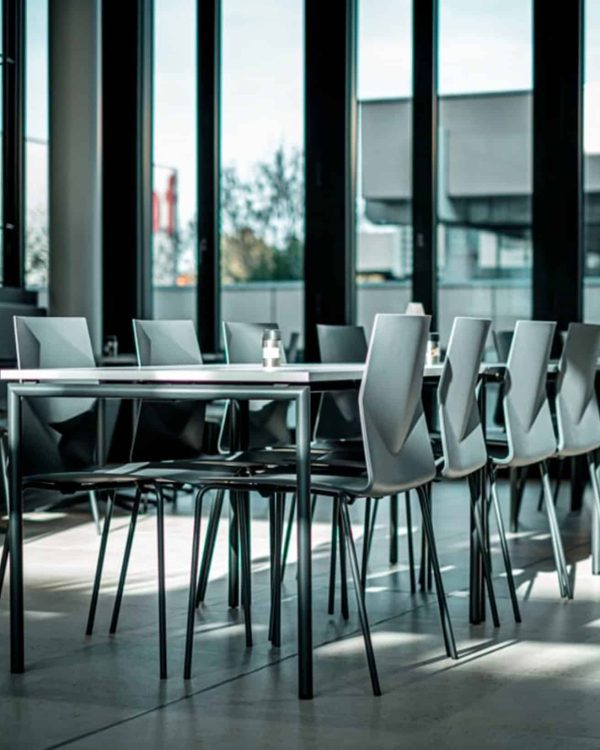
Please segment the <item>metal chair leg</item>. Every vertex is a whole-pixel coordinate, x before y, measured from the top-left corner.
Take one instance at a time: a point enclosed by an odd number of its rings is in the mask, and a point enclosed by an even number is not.
[[[0,561],[0,596],[1,596],[6,574],[7,567],[9,556],[9,534],[7,529],[4,539],[3,543],[1,556]]]
[[[568,598],[572,598],[573,595],[568,573],[565,555],[551,489],[546,461],[540,462],[540,472],[545,495],[545,505],[549,524],[556,567],[559,580],[559,586],[562,597]]]
[[[471,474],[468,478],[470,493],[471,505],[477,538],[481,555],[482,567],[492,615],[492,619],[495,627],[499,627],[500,623],[490,567],[489,562],[489,550],[483,530],[481,518],[481,513],[485,511],[485,498],[479,494],[478,484],[475,478]]]
[[[389,557],[389,562],[393,565],[397,564],[398,560],[398,496],[397,494],[390,497],[390,526]]]
[[[229,548],[228,565],[229,569],[228,580],[229,608],[236,608],[239,603],[239,526],[236,495],[235,491],[230,491],[229,534]]]
[[[225,490],[218,490],[212,505],[210,517],[208,523],[204,548],[200,565],[200,571],[198,580],[196,600],[196,607],[198,607],[205,599],[212,561],[215,547],[225,494]]]
[[[340,512],[342,524],[343,536],[347,546],[351,570],[355,591],[360,623],[364,641],[369,671],[374,695],[381,696],[381,691],[373,647],[363,591],[364,591],[360,574],[355,545],[353,537],[347,503],[343,497],[340,503]]]
[[[188,605],[186,635],[184,667],[184,679],[190,679],[192,662],[196,596],[196,584],[198,577],[199,554],[201,525],[202,505],[203,498],[208,489],[206,488],[197,493],[195,498],[194,519],[192,547],[192,557],[188,598]]]
[[[503,519],[497,493],[496,478],[492,469],[489,474],[491,498],[494,509],[499,534],[500,542],[511,600],[514,618],[517,623],[521,623],[521,618],[517,594],[513,574],[510,556]]]
[[[240,521],[240,536],[242,580],[242,600],[244,615],[246,642],[246,647],[252,647],[253,643],[252,633],[251,612],[251,566],[249,542],[248,536],[246,530],[248,526],[248,510],[247,506],[249,495],[238,495],[238,513]]]
[[[99,512],[96,491],[91,491],[88,493],[89,497],[89,501],[90,509],[92,516],[96,529],[98,536],[100,536],[102,532],[102,528],[101,526]]]
[[[404,492],[405,504],[408,554],[409,566],[410,586],[411,594],[416,594],[416,589],[415,562],[414,555],[413,535],[412,522],[412,514],[410,492]]]
[[[373,507],[370,525],[370,529],[369,533],[367,555],[367,566],[370,559],[371,552],[378,511],[380,499],[376,498],[373,502]]]
[[[433,568],[433,572],[435,579],[438,604],[447,654],[453,659],[458,658],[454,636],[445,594],[437,552],[432,524],[429,509],[428,495],[424,487],[418,487],[417,491],[420,503],[422,514],[424,531],[427,538],[427,544]]]
[[[86,628],[86,635],[92,635],[102,575],[108,537],[114,504],[115,492],[109,494],[106,506],[105,520],[103,526],[94,583]]]
[[[281,582],[283,583],[289,550],[295,517],[296,505],[296,493],[292,493],[291,501],[284,541],[282,561]]]
[[[328,593],[328,614],[333,616],[335,609],[335,595],[336,573],[337,548],[338,540],[337,538],[338,534],[339,500],[337,498],[333,500],[332,507],[331,549],[330,554],[329,588]]]
[[[339,557],[340,557],[340,577],[341,599],[341,612],[344,620],[349,620],[349,615],[347,577],[346,554],[346,549],[343,536],[342,513],[341,509],[342,501],[338,501],[338,516],[337,520],[338,526]]]
[[[159,621],[159,647],[160,669],[160,679],[167,679],[167,645],[166,622],[166,596],[165,573],[165,547],[164,524],[164,499],[161,487],[156,486],[157,502],[157,546],[158,568],[158,599]]]
[[[598,477],[596,459],[594,454],[590,453],[587,457],[589,470],[593,493],[592,516],[591,522],[592,524],[592,572],[594,576],[600,574],[600,489]]]
[[[371,499],[367,498],[365,501],[364,526],[362,551],[361,574],[361,585],[364,591],[366,584],[367,570],[368,566],[369,544],[371,521]]]
[[[269,639],[275,647],[279,647],[281,643],[281,569],[282,547],[284,516],[284,507],[285,495],[282,493],[277,493],[273,502],[274,513],[273,536],[271,554],[271,608],[269,630]]]
[[[113,609],[109,631],[110,634],[114,634],[117,629],[118,622],[122,600],[128,569],[131,552],[141,500],[141,491],[138,487],[136,493],[132,510],[126,543],[115,602],[114,601]]]

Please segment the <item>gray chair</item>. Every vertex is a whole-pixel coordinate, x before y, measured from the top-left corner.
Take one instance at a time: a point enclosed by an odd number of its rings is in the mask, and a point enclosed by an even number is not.
[[[558,437],[557,458],[562,459],[582,455],[587,456],[590,477],[593,493],[592,520],[592,565],[594,574],[600,574],[600,490],[598,478],[597,453],[600,446],[600,413],[595,386],[597,365],[600,354],[600,325],[571,323],[568,329],[559,363],[555,406]]]
[[[158,469],[143,471],[139,464],[103,465],[98,447],[98,427],[99,419],[96,399],[53,398],[32,400],[23,404],[24,466],[23,488],[55,491],[67,494],[79,492],[101,492],[107,495],[106,511],[85,634],[92,635],[112,514],[117,490],[135,488],[137,499],[144,488],[152,487],[157,495],[157,531],[160,677],[167,678],[165,573],[164,566],[164,506]],[[37,318],[15,317],[15,335],[19,368],[67,368],[95,366],[87,323],[84,318]]]
[[[546,389],[549,359],[556,326],[554,322],[532,321],[518,321],[512,340],[503,385],[504,389],[503,410],[506,433],[506,442],[502,444],[489,444],[488,449],[491,461],[490,474],[490,487],[494,504],[498,502],[496,476],[496,468],[520,468],[539,465],[545,500],[545,507],[548,519],[561,596],[571,598],[572,593],[561,536],[549,482],[547,460],[556,454],[557,446],[552,417]]]
[[[427,487],[435,477],[435,467],[431,444],[421,398],[423,371],[430,318],[425,316],[378,315],[375,321],[364,375],[359,394],[359,406],[367,472],[363,477],[338,476],[325,474],[312,476],[312,490],[320,495],[333,497],[339,510],[340,530],[347,547],[374,694],[379,695],[380,691],[356,552],[349,516],[349,504],[360,498],[379,498],[414,489],[419,495],[434,570],[440,615],[447,653],[453,658],[457,656],[431,522]],[[243,477],[226,477],[205,486],[203,493],[214,487],[256,488],[266,492],[293,491],[296,486],[296,475],[280,473]],[[199,528],[202,493],[196,504],[190,584],[184,677],[190,678],[194,631],[195,591],[199,553]]]
[[[24,470],[25,475],[80,469],[98,463],[98,402],[93,399],[55,399],[35,399],[23,404],[23,420]],[[67,317],[34,317],[14,316],[14,329],[17,365],[21,369],[77,367],[95,367],[95,359],[85,318]],[[101,532],[96,493],[93,489],[89,494],[90,507],[97,531]]]
[[[491,323],[491,320],[463,317],[457,317],[454,321],[437,392],[440,433],[441,456],[438,462],[438,471],[441,478],[455,480],[468,479],[472,511],[479,546],[482,551],[483,569],[494,622],[499,623],[488,556],[487,541],[479,508],[483,508],[482,513],[487,512],[487,499],[483,490],[485,482],[484,473],[488,463],[488,455],[477,395],[480,368]],[[501,546],[515,621],[521,621],[503,520],[495,497],[494,505]]]

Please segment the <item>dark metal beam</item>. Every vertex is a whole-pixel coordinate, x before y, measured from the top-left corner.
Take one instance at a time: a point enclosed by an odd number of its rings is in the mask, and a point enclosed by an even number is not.
[[[305,280],[305,360],[314,361],[318,356],[316,323],[343,324],[354,322],[356,137],[356,0],[305,0],[305,243],[304,258]]]
[[[413,0],[413,58],[412,181],[413,251],[413,281],[412,300],[422,303],[427,314],[432,315],[432,330],[437,328],[437,192],[437,129],[438,125],[437,100],[437,0]]]
[[[583,0],[572,0],[566,4],[535,0],[534,7],[533,180],[533,315],[536,319],[557,320],[559,330],[565,329],[571,321],[581,320],[583,312],[582,189],[582,128],[583,38]]]
[[[153,0],[135,0],[125,3],[114,0],[105,0],[102,5],[103,171],[103,325],[104,335],[117,335],[121,352],[133,351],[132,318],[149,318],[152,314],[152,84]]]
[[[24,0],[2,0],[3,25],[3,53],[2,58],[3,110],[2,114],[3,136],[2,150],[3,160],[2,168],[3,188],[2,193],[3,213],[2,217],[3,233],[3,286],[20,287],[24,284],[25,217],[25,200],[24,195],[25,177],[24,173],[25,155],[25,4]]]
[[[197,265],[198,271],[197,294],[197,325],[202,351],[213,352],[219,348],[220,290],[220,100],[221,60],[221,0],[198,0],[197,5],[197,221]]]

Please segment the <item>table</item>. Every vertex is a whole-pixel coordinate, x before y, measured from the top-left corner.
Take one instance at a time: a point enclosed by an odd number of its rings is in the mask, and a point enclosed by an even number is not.
[[[21,420],[21,402],[23,398],[70,397],[167,400],[279,400],[294,401],[296,410],[298,578],[298,690],[300,698],[308,699],[313,696],[311,533],[310,484],[310,393],[356,386],[362,378],[364,366],[360,364],[322,364],[318,365],[288,365],[269,370],[255,365],[213,365],[170,367],[114,367],[4,370],[0,372],[0,380],[8,382],[8,431],[10,506],[9,540],[11,557],[10,602],[11,672],[22,673],[25,669],[24,621],[22,497],[20,454]],[[442,373],[442,364],[424,367],[424,378],[437,379]],[[483,364],[480,371],[483,378],[496,375],[502,366]]]

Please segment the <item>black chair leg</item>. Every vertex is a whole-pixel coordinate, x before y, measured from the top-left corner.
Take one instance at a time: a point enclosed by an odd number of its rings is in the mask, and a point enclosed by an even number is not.
[[[184,665],[184,679],[189,680],[191,676],[195,614],[196,594],[196,584],[198,577],[200,539],[202,506],[203,495],[209,490],[205,489],[198,492],[195,499],[194,520],[192,547],[192,557],[189,588],[185,652]]]
[[[361,585],[364,591],[366,584],[369,550],[369,543],[371,523],[371,500],[369,497],[365,502],[364,527],[362,553],[361,576]]]
[[[328,614],[333,616],[335,609],[335,597],[336,575],[337,549],[338,539],[337,540],[339,509],[339,501],[334,498],[332,506],[331,548],[330,553],[329,590],[328,588]]]
[[[247,532],[247,528],[249,523],[248,514],[249,493],[241,494],[236,493],[238,496],[238,514],[240,521],[241,568],[242,572],[241,580],[242,586],[242,602],[244,613],[246,644],[247,647],[252,647],[253,643],[252,633],[251,610],[251,566],[249,540]]]
[[[496,480],[492,469],[489,473],[490,484],[491,500],[493,505],[496,519],[507,580],[515,622],[520,623],[521,619],[519,606],[513,574],[512,567],[505,529],[497,493]]]
[[[164,498],[161,487],[156,486],[157,502],[157,546],[158,568],[158,591],[159,639],[160,679],[167,679],[167,645],[166,622],[166,596],[165,573],[165,553],[164,522]]]
[[[398,495],[394,495],[390,497],[390,530],[389,553],[389,562],[393,565],[397,564],[398,560]]]
[[[141,500],[141,490],[137,489],[132,510],[124,554],[121,569],[117,592],[114,604],[109,631],[110,635],[116,633],[122,600],[128,569],[130,557],[136,526]]]
[[[369,671],[374,695],[381,696],[381,691],[377,669],[364,597],[363,588],[351,526],[347,503],[343,497],[340,504],[340,512],[343,532],[342,536],[346,543],[348,551],[351,572],[355,591],[360,623],[364,641]]]
[[[346,549],[344,539],[344,534],[342,520],[342,514],[341,509],[342,501],[338,501],[338,515],[337,519],[338,527],[339,556],[340,560],[340,577],[341,599],[341,612],[344,620],[349,620],[349,615],[347,579],[346,554]]]
[[[296,493],[292,494],[284,542],[282,561],[281,580],[283,584],[288,557],[296,510]]]
[[[212,505],[210,517],[208,523],[204,548],[200,565],[200,571],[198,580],[196,600],[196,607],[198,607],[205,599],[212,561],[215,547],[225,494],[225,490],[219,490],[216,495]]]
[[[285,495],[282,493],[276,493],[274,506],[275,512],[274,537],[272,555],[272,571],[271,612],[269,634],[269,638],[273,646],[279,647],[281,644],[281,569]]]
[[[416,594],[416,585],[415,566],[412,522],[412,514],[410,492],[404,492],[405,504],[406,521],[407,535],[408,556],[409,564],[410,588],[412,594]]]
[[[7,566],[9,557],[9,533],[7,528],[3,543],[1,556],[0,561],[0,596],[1,596],[4,583],[6,575]]]
[[[86,629],[86,635],[92,635],[98,599],[107,544],[114,503],[115,493],[113,492],[109,494],[107,501],[105,517],[102,532],[99,553],[96,569],[95,577],[89,611]]]
[[[552,495],[547,465],[545,461],[540,463],[540,471],[545,497],[545,503],[547,516],[550,529],[551,537],[561,596],[567,598],[571,599],[573,594],[568,572],[565,554]]]
[[[468,477],[472,512],[478,544],[481,556],[482,565],[488,596],[493,623],[495,627],[499,627],[500,623],[490,567],[488,546],[484,535],[481,517],[481,512],[485,512],[486,501],[480,492],[481,483],[477,481],[477,478],[472,475]]]
[[[367,559],[367,564],[369,563],[373,541],[380,499],[376,498],[373,502],[373,507],[370,525],[370,529],[368,542]]]
[[[433,572],[435,579],[438,604],[447,655],[454,659],[458,658],[453,631],[447,604],[439,563],[429,508],[429,502],[426,490],[420,486],[417,490],[422,513],[424,531],[427,538],[427,545],[433,568]]]

